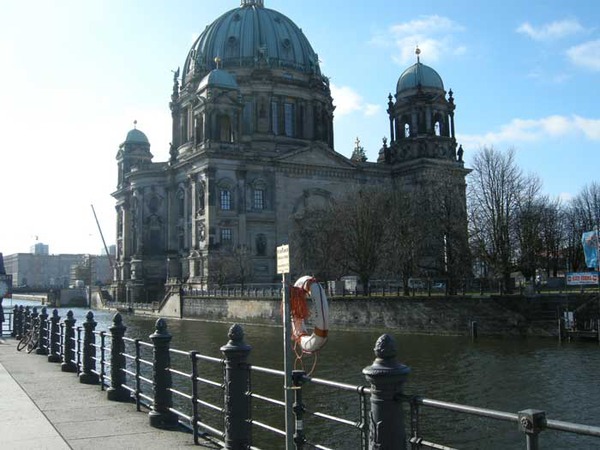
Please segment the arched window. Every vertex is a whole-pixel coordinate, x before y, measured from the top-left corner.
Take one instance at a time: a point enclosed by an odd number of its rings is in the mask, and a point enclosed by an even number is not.
[[[233,142],[231,120],[229,116],[223,114],[218,116],[217,120],[218,124],[218,136],[220,142]]]
[[[289,137],[295,137],[295,104],[287,102],[284,105],[284,127],[285,135]]]
[[[221,210],[231,210],[232,206],[231,191],[228,189],[224,188],[220,190],[220,206]]]
[[[243,134],[252,134],[254,131],[254,105],[253,101],[248,101],[244,104],[243,113],[243,117],[242,121],[243,127]]]
[[[195,117],[195,143],[197,144],[201,143],[204,139],[204,119],[202,115],[200,115]]]
[[[279,106],[277,102],[278,101],[272,101],[271,104],[271,130],[274,135],[278,135],[280,134],[279,125]]]
[[[436,121],[434,124],[434,132],[435,136],[441,136],[441,125],[439,121]]]

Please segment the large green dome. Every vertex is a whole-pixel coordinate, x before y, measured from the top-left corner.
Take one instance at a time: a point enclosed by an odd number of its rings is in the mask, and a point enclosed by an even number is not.
[[[419,62],[405,70],[400,77],[397,84],[397,94],[401,95],[403,92],[421,87],[421,88],[438,89],[443,91],[444,87],[442,79],[436,71],[430,67]]]
[[[188,54],[183,69],[184,83],[189,72],[204,74],[218,67],[214,59],[219,59],[219,67],[226,70],[231,68],[268,66],[274,68],[278,67],[310,74],[320,74],[318,57],[301,29],[290,19],[277,11],[265,8],[263,0],[242,0],[240,7],[228,11],[208,26],[195,42]]]

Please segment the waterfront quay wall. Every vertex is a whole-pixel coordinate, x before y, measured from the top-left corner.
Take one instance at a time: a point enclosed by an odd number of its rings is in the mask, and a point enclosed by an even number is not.
[[[568,303],[573,308],[584,301],[557,296],[517,297],[391,297],[387,298],[367,297],[355,297],[333,298],[329,300],[331,329],[355,329],[370,330],[393,329],[395,333],[445,335],[470,335],[475,322],[478,335],[519,335],[558,336],[558,311]],[[281,325],[281,299],[225,298],[173,295],[161,308],[160,315],[164,317],[176,317],[231,322]]]

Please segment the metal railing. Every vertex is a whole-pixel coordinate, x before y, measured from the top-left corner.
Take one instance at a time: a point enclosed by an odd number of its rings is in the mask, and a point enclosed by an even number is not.
[[[16,307],[11,318],[14,338],[19,338],[38,321],[41,339],[38,354],[47,355],[49,362],[60,362],[63,371],[76,373],[81,383],[96,384],[106,391],[108,400],[135,402],[137,410],[149,409],[150,426],[161,428],[184,427],[192,431],[194,444],[206,439],[225,448],[255,448],[253,440],[264,442],[266,448],[283,448],[281,440],[292,431],[295,449],[313,448],[318,449],[348,448],[373,449],[378,448],[453,449],[442,443],[436,443],[426,437],[422,430],[422,410],[428,408],[517,424],[528,450],[540,449],[539,436],[543,431],[550,430],[600,438],[600,427],[547,419],[544,411],[529,409],[511,413],[402,394],[402,386],[410,370],[396,360],[395,344],[389,335],[381,336],[375,346],[376,360],[363,370],[369,386],[352,385],[308,376],[304,371],[293,371],[294,421],[290,431],[281,425],[281,418],[285,417],[285,403],[283,399],[284,372],[247,363],[251,347],[245,344],[243,330],[238,324],[230,328],[227,343],[220,348],[223,358],[169,348],[171,337],[164,319],[159,319],[150,342],[124,337],[126,328],[119,313],[113,317],[113,326],[107,331],[96,331],[93,313],[89,312],[82,326],[76,327],[71,310],[61,324],[57,309],[49,316],[44,307],[39,315],[36,308]],[[333,428],[342,430],[336,436],[355,436],[343,442],[327,440],[327,436]],[[406,405],[410,412],[410,421],[405,431],[403,411]],[[259,439],[253,439],[253,431],[260,431]],[[339,407],[324,409],[333,404]]]

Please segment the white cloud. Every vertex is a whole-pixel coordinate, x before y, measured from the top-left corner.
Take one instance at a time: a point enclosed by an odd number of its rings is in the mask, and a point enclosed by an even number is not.
[[[526,35],[535,40],[540,41],[546,41],[560,39],[569,36],[581,33],[586,31],[584,27],[575,19],[566,19],[552,22],[536,27],[527,22],[524,23],[517,28],[516,32]]]
[[[430,63],[434,63],[440,60],[442,56],[453,55],[460,55],[466,53],[466,47],[455,42],[454,35],[465,30],[461,25],[446,17],[435,15],[425,16],[408,22],[396,24],[390,27],[386,34],[375,36],[371,42],[384,46],[393,46],[397,52],[393,57],[394,61],[403,66],[415,62],[415,49],[417,44],[421,50],[422,59]]]
[[[582,135],[586,138],[593,141],[600,141],[600,119],[588,119],[576,115],[570,116],[555,115],[537,119],[514,119],[509,123],[501,127],[500,131],[492,132],[481,135],[462,135],[458,136],[459,141],[467,148],[471,149],[498,144],[507,144],[511,145],[518,142],[535,142],[550,138],[557,138],[569,135]]]
[[[381,109],[381,106],[376,104],[366,104],[365,107],[364,114],[367,116],[374,116],[378,114]]]
[[[589,69],[596,71],[600,71],[600,39],[598,40],[586,42],[577,46],[572,47],[566,51],[569,59],[574,65]]]
[[[346,86],[338,86],[332,83],[330,86],[334,104],[336,107],[335,113],[337,117],[347,115],[356,112],[361,112],[366,116],[372,116],[377,114],[380,110],[380,105],[365,103],[361,95],[350,87]]]

